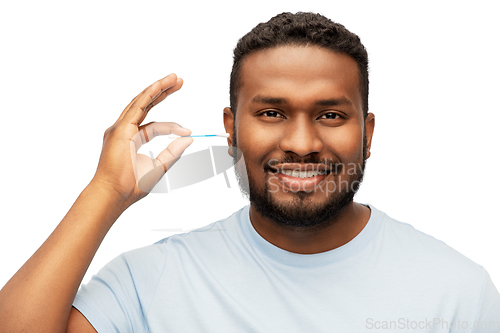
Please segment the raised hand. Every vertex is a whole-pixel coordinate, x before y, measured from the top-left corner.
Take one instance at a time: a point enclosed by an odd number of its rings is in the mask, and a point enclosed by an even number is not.
[[[146,196],[164,174],[180,157],[183,152],[192,142],[193,138],[179,138],[170,143],[155,159],[137,152],[140,147],[157,136],[170,134],[185,135],[190,135],[191,131],[175,123],[171,122],[141,124],[150,109],[181,88],[183,81],[174,74],[170,75],[150,85],[131,101],[114,124],[105,131],[102,150],[97,170],[92,182],[99,184],[119,194],[128,206]]]

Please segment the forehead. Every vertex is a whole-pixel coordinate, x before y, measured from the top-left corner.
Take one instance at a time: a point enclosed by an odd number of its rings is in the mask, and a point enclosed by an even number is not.
[[[347,98],[358,111],[362,113],[362,104],[359,86],[359,77],[357,65],[354,59],[347,55],[335,52],[325,48],[316,46],[281,46],[255,52],[247,56],[242,63],[240,78],[240,88],[238,94],[238,108],[243,107],[260,96],[280,98],[285,98],[300,104],[306,104],[315,100],[335,98]]]

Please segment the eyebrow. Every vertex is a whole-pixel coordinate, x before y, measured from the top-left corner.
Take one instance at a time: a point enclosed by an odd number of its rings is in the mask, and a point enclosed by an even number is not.
[[[252,103],[281,105],[289,103],[286,99],[277,97],[270,97],[257,95],[252,99]],[[318,100],[315,104],[318,106],[332,106],[347,105],[352,106],[352,102],[344,96],[343,97],[322,100]]]
[[[267,104],[287,104],[287,103],[286,99],[282,98],[270,97],[266,97],[258,95],[252,99],[252,103]]]

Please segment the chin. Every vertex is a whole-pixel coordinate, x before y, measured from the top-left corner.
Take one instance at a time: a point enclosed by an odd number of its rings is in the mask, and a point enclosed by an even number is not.
[[[262,190],[257,190],[250,181],[250,202],[261,215],[268,218],[277,224],[282,226],[298,228],[316,228],[328,225],[336,221],[339,214],[348,206],[353,202],[355,192],[348,191],[326,196],[324,200],[314,200],[314,192],[308,192],[300,191],[286,194],[291,198],[278,198],[276,193],[271,193],[267,187]]]

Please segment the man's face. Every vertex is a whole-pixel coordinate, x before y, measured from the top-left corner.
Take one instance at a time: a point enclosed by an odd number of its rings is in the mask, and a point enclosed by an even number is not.
[[[244,157],[249,185],[242,184],[242,190],[248,194],[253,207],[262,215],[282,224],[298,227],[316,226],[333,219],[337,213],[350,203],[362,179],[365,159],[369,154],[375,118],[370,113],[365,121],[363,116],[357,64],[351,57],[316,46],[301,47],[286,46],[256,52],[244,58],[241,71],[236,120],[229,109],[225,109],[224,115],[225,129],[235,140]]]

